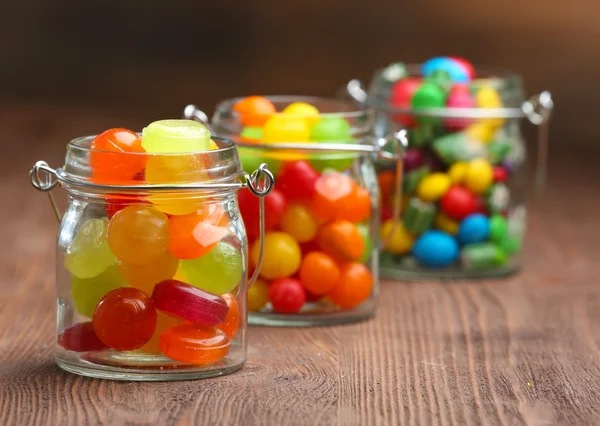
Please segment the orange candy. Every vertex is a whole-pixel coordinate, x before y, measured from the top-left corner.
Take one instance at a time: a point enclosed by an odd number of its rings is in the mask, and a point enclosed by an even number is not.
[[[90,157],[90,164],[92,171],[92,180],[96,182],[109,183],[125,183],[133,180],[134,176],[143,170],[146,164],[146,155],[141,155],[145,152],[140,138],[135,132],[121,128],[114,128],[106,131],[96,137],[89,146],[92,150]],[[129,153],[136,153],[138,154],[126,155]]]
[[[392,171],[383,171],[378,173],[378,178],[380,189],[380,197],[383,202],[386,203],[391,199],[393,189],[395,181],[395,173]]]
[[[120,261],[117,265],[122,276],[129,285],[142,290],[151,297],[155,284],[161,281],[172,278],[177,272],[179,264],[179,260],[167,250],[161,257],[147,264],[133,264]]]
[[[317,241],[322,250],[327,254],[331,256],[337,261],[352,261],[360,259],[364,253],[365,247],[364,241],[359,230],[356,225],[348,221],[342,220],[338,220],[322,226],[317,235]]]
[[[202,207],[194,213],[180,216],[171,216],[169,219],[171,226],[172,236],[169,248],[171,252],[179,259],[195,259],[202,256],[210,251],[228,232],[226,227],[228,223],[228,219],[221,207],[217,205],[211,204]]]
[[[159,343],[160,335],[169,328],[183,323],[184,321],[181,319],[173,317],[167,314],[157,310],[157,322],[156,329],[151,339],[141,347],[139,349],[140,351],[151,354],[160,354],[161,352],[159,347]]]
[[[361,222],[369,218],[371,213],[371,205],[370,196],[368,190],[359,186],[349,177],[345,175],[337,173],[328,173],[321,176],[317,181],[315,188],[315,193],[311,207],[315,214],[321,218],[327,220],[346,220],[356,223]]]
[[[226,302],[229,307],[225,320],[216,327],[223,331],[231,340],[236,333],[239,327],[240,319],[239,307],[237,302],[234,296],[230,293],[226,293],[221,296]]]
[[[362,263],[349,263],[343,265],[340,269],[340,278],[337,284],[332,291],[328,293],[328,297],[331,302],[345,309],[351,309],[359,305],[371,295],[373,288],[373,279],[368,269]]]
[[[340,276],[340,271],[334,260],[324,252],[314,251],[307,254],[302,261],[299,273],[299,278],[304,288],[313,295],[323,295],[331,291],[336,285]]]
[[[159,348],[164,355],[173,360],[191,364],[202,365],[216,363],[226,356],[229,350],[230,344],[229,339],[225,333],[219,329],[212,327],[207,327],[196,324],[181,324],[168,329],[161,334],[159,340]]]
[[[276,109],[272,102],[266,98],[261,96],[249,96],[236,103],[233,108],[233,110],[241,114],[241,121],[245,126],[254,127],[262,127],[272,114],[276,113]]]

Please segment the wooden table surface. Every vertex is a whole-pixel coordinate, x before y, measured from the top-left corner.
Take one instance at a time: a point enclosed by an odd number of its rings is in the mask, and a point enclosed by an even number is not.
[[[29,187],[27,171],[38,158],[60,166],[67,139],[118,125],[136,127],[149,120],[117,119],[122,116],[64,108],[24,107],[0,107],[1,230],[0,267],[0,425],[150,424],[339,425],[583,425],[600,424],[600,286],[598,282],[600,250],[597,216],[600,206],[596,157],[600,152],[568,145],[567,149],[553,150],[548,188],[542,200],[532,205],[524,272],[509,279],[480,282],[382,282],[379,311],[373,320],[351,325],[302,329],[250,328],[248,362],[244,368],[233,375],[209,380],[162,383],[118,382],[84,378],[58,370],[53,361],[55,291],[54,286],[56,224],[45,196]]]

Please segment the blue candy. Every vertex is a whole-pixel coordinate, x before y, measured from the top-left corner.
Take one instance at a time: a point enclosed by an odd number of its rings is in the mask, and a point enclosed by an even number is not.
[[[444,232],[435,230],[431,230],[424,233],[417,239],[413,247],[412,254],[419,264],[426,267],[441,268],[446,267],[456,262],[459,256],[459,247],[455,238]]]
[[[436,57],[427,61],[422,65],[421,72],[424,77],[429,76],[433,71],[440,70],[446,71],[454,82],[459,82],[466,83],[470,81],[470,77],[463,65],[453,59],[446,57]]]
[[[490,232],[490,225],[489,218],[483,214],[478,213],[467,216],[460,224],[457,235],[458,240],[463,244],[469,244],[482,242],[488,239]]]

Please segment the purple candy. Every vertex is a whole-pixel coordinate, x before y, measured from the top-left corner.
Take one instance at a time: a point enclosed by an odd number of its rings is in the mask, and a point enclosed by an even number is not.
[[[422,151],[418,148],[409,148],[405,150],[404,165],[404,172],[406,173],[416,169],[422,166],[425,159]]]

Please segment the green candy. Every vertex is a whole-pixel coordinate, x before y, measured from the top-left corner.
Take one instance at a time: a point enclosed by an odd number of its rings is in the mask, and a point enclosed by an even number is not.
[[[491,268],[503,265],[507,261],[507,257],[505,251],[490,241],[481,243],[467,245],[462,248],[460,257],[461,261],[465,268],[473,270],[476,269],[480,269]]]
[[[263,163],[267,163],[269,169],[275,176],[278,172],[281,165],[281,160],[267,157],[264,153],[265,152],[258,149],[245,147],[238,147],[238,152],[242,165],[243,170],[250,175]]]
[[[348,121],[340,117],[327,117],[320,120],[312,126],[311,130],[310,139],[314,142],[347,144],[352,142],[351,127]],[[321,172],[326,168],[331,168],[341,172],[346,170],[351,167],[354,159],[358,157],[356,153],[345,153],[332,153],[312,154],[309,158],[310,163],[316,171]]]
[[[370,237],[369,228],[368,224],[357,224],[357,228],[363,240],[364,244],[364,249],[363,254],[358,261],[365,264],[370,257],[372,253],[373,249],[373,243]]]
[[[425,81],[414,94],[411,101],[411,107],[416,110],[420,109],[437,108],[441,108],[445,106],[446,96],[443,90],[437,85],[431,82]],[[438,125],[441,119],[435,117],[416,117],[416,120],[421,124]]]
[[[211,251],[197,259],[180,261],[183,274],[187,279],[187,283],[206,291],[214,294],[221,295],[230,292],[239,284],[242,279],[243,268],[242,265],[242,256],[239,250],[227,243],[222,241],[217,244]]]
[[[502,240],[499,245],[508,255],[516,253],[520,251],[521,245],[519,238],[514,236],[508,236]]]
[[[116,258],[109,248],[107,237],[108,219],[90,219],[81,226],[72,242],[68,248],[65,255],[65,265],[72,275],[82,279],[95,277],[104,271],[112,264],[116,262]]]
[[[484,145],[478,141],[467,137],[466,132],[453,132],[435,139],[432,145],[433,150],[435,153],[444,163],[449,165],[459,161],[463,161],[467,162],[475,158],[482,157],[486,152]]]
[[[419,235],[430,229],[434,222],[437,209],[435,204],[425,202],[413,196],[409,201],[408,205],[404,213],[403,218],[404,227],[414,235]]]
[[[75,309],[82,315],[92,318],[97,304],[107,293],[117,288],[128,286],[120,273],[116,264],[113,264],[100,274],[94,277],[83,279],[73,276],[71,283],[71,292]]]
[[[198,122],[190,120],[177,120],[171,119],[167,120],[156,121],[150,124],[142,130],[142,147],[149,153],[180,153],[205,151],[209,149],[209,144],[211,139],[211,135],[209,131],[205,126]]]
[[[403,180],[403,194],[411,195],[415,193],[417,187],[421,180],[427,176],[430,172],[430,166],[421,166],[421,167],[405,174]]]
[[[263,129],[260,127],[244,127],[241,132],[240,135],[241,138],[249,139],[254,140],[258,140],[262,139],[263,133]]]
[[[491,217],[489,221],[490,229],[490,240],[497,244],[501,244],[506,238],[508,234],[508,224],[505,218],[501,215],[496,214]]]
[[[451,89],[454,82],[448,72],[444,70],[438,69],[429,74],[427,78],[427,81],[432,83],[438,86],[445,94],[449,93]]]
[[[502,162],[506,157],[509,153],[511,148],[511,143],[505,139],[498,139],[491,142],[486,146],[487,150],[487,158],[492,164],[496,165]]]

